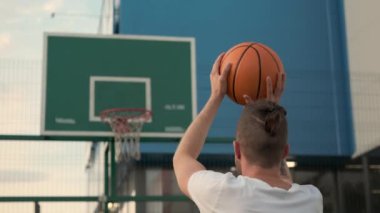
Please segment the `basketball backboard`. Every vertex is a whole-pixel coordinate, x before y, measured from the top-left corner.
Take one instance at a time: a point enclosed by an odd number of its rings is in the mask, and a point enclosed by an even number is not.
[[[44,37],[44,66],[42,112],[42,135],[85,136],[111,136],[112,134],[109,126],[101,122],[100,111],[111,108],[143,108],[153,111],[153,116],[144,126],[141,137],[180,137],[197,113],[196,106],[195,42],[194,38],[139,36],[114,36],[71,34],[57,34],[47,33]]]

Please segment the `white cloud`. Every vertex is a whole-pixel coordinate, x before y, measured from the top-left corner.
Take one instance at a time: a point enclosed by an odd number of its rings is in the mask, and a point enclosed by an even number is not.
[[[15,4],[14,7],[15,9],[17,14],[24,16],[33,16],[40,15],[47,12],[50,13],[60,9],[63,6],[64,2],[63,0],[51,0],[43,1],[39,0],[37,1],[31,1],[27,3],[27,4],[23,6],[19,4]]]
[[[11,43],[11,35],[8,33],[0,33],[0,52],[3,49],[7,48]]]
[[[45,2],[42,7],[42,10],[48,12],[54,12],[62,6],[63,2],[63,0],[50,0],[46,2]]]
[[[30,7],[20,8],[17,9],[17,12],[18,14],[26,16],[27,15],[33,15],[39,13],[40,11],[39,7],[33,6]]]
[[[12,50],[12,42],[13,38],[9,32],[3,33],[0,32],[0,56],[2,57],[6,57]],[[0,68],[0,71],[4,71],[2,70]]]

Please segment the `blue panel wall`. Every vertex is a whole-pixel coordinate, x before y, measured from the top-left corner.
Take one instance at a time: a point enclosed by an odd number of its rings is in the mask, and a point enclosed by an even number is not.
[[[352,125],[348,76],[346,64],[344,21],[342,14],[342,2],[327,0],[223,0],[215,1],[193,0],[125,0],[121,2],[120,21],[120,34],[131,34],[196,37],[198,107],[200,110],[209,97],[209,75],[210,69],[217,55],[238,43],[245,41],[257,41],[268,45],[278,53],[284,64],[287,75],[286,90],[281,103],[287,108],[289,124],[289,141],[293,155],[351,155],[353,148]],[[226,98],[211,130],[209,137],[233,137],[241,108]]]

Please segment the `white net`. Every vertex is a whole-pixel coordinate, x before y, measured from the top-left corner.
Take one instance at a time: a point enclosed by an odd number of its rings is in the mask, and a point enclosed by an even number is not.
[[[141,157],[140,148],[140,134],[143,126],[145,122],[149,120],[151,116],[151,112],[147,110],[143,109],[134,109],[122,108],[120,109],[112,109],[103,111],[101,116],[103,121],[110,125],[115,136],[114,138],[115,148],[115,159],[117,162],[130,160],[132,158],[138,161]]]

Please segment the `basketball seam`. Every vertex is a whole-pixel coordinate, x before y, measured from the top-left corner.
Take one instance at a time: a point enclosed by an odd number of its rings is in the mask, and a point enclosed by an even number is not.
[[[234,71],[233,87],[232,89],[233,93],[233,97],[236,103],[238,103],[238,101],[236,97],[235,87],[237,75],[239,66],[241,61],[245,54],[248,50],[251,47],[255,44],[257,43],[252,43],[248,46],[247,46],[243,53],[241,55],[236,66],[235,73]]]
[[[227,56],[232,52],[238,48],[242,48],[240,47],[245,48],[246,48],[250,46],[252,44],[248,45],[243,45],[232,48],[234,49],[228,50],[228,51],[225,55],[224,57]]]
[[[261,58],[259,52],[255,47],[251,46],[250,48],[254,49],[254,50],[256,53],[258,57],[259,73],[259,79],[257,92],[256,97],[257,100],[259,97],[260,92],[261,88],[261,83],[262,73]]]
[[[224,58],[225,58],[235,50],[239,48],[246,48],[250,46],[251,45],[242,45],[240,46],[235,47],[232,49],[227,51],[227,52],[223,57],[221,61],[221,64],[223,64],[223,62]]]
[[[225,56],[224,54],[221,60],[220,65],[218,69],[219,69],[219,74],[221,73],[220,69],[222,66],[224,62],[224,59],[235,50],[242,47],[242,48],[246,48],[250,46],[248,45],[239,45],[235,47],[234,47],[226,52]]]
[[[278,70],[278,72],[280,72],[280,68],[279,64],[278,64],[276,59],[272,53],[264,46],[259,43],[256,44],[261,47],[265,50],[265,51],[269,53],[270,57],[271,56],[275,63]]]

